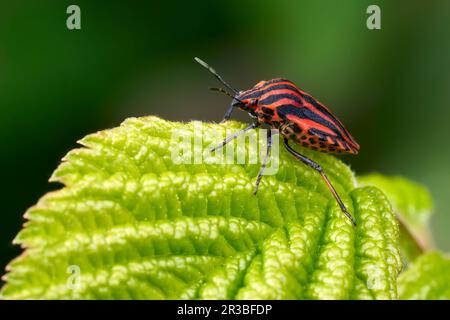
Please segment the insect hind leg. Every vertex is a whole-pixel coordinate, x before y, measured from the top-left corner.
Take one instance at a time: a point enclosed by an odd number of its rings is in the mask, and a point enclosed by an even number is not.
[[[339,205],[343,213],[350,219],[354,226],[358,225],[355,220],[352,216],[347,210],[344,204],[331,183],[324,172],[321,166],[312,160],[302,155],[293,149],[288,143],[288,139],[284,138],[284,144],[287,150],[298,159],[315,170],[318,171],[326,183],[331,192]]]

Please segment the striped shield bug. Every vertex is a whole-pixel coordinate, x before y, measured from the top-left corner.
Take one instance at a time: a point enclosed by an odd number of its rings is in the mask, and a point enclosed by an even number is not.
[[[222,143],[211,150],[212,151],[222,147],[238,136],[265,124],[278,131],[282,135],[284,144],[289,153],[319,173],[339,205],[343,213],[356,225],[356,221],[348,211],[320,165],[294,150],[289,143],[291,141],[313,150],[329,153],[337,153],[358,154],[360,146],[345,128],[341,122],[322,104],[309,94],[301,90],[290,81],[283,78],[276,78],[271,80],[258,82],[253,88],[243,91],[238,91],[224,81],[220,75],[206,63],[198,58],[194,59],[209,71],[232,93],[222,88],[210,88],[223,93],[233,98],[231,104],[224,116],[222,122],[229,120],[232,112],[237,108],[247,112],[255,121],[247,127],[226,138]],[[256,180],[254,194],[256,194],[269,157],[272,143],[271,130],[268,130],[266,155]]]

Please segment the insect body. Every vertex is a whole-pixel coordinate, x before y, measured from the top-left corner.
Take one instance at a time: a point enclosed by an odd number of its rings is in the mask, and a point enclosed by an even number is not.
[[[212,149],[218,149],[241,134],[258,127],[264,123],[277,130],[283,137],[284,145],[289,152],[304,163],[319,172],[346,216],[356,225],[356,221],[349,213],[321,167],[317,163],[295,151],[288,143],[291,141],[313,150],[331,153],[340,153],[357,154],[360,146],[344,127],[342,123],[322,104],[310,95],[297,88],[292,82],[286,79],[280,78],[259,82],[251,89],[244,91],[238,91],[225,82],[216,71],[200,59],[195,58],[195,60],[212,72],[220,82],[233,92],[233,94],[221,88],[212,88],[226,94],[233,98],[232,102],[224,117],[222,122],[229,119],[234,109],[239,108],[249,113],[255,120],[251,125],[227,138],[218,146]],[[270,129],[268,135],[268,144],[265,158],[257,178],[254,193],[256,193],[266,165],[270,151],[272,138]]]

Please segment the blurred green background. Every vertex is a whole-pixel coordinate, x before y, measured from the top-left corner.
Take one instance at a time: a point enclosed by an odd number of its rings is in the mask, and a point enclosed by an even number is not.
[[[450,198],[449,194],[450,164],[450,1],[242,1],[65,1],[11,1],[0,3],[0,112],[2,211],[0,226],[0,268],[21,251],[10,242],[23,224],[22,214],[46,192],[61,186],[48,184],[47,180],[63,156],[86,134],[117,125],[127,116],[158,115],[167,119],[219,121],[229,104],[228,98],[206,89],[217,82],[193,60],[194,55],[203,58],[223,74],[224,78],[238,88],[247,89],[260,80],[283,76],[291,79],[301,88],[315,96],[337,114],[361,145],[361,155],[343,158],[359,173],[376,172],[401,175],[420,182],[429,188],[435,200],[435,214],[431,224],[439,248],[450,251]],[[80,5],[82,29],[71,31],[66,28],[66,8],[71,4]],[[381,6],[382,30],[368,30],[366,9],[371,3]],[[236,113],[235,118],[248,121],[246,114]]]

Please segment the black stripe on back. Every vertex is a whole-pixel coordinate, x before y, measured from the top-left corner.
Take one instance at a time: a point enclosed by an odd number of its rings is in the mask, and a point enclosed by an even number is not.
[[[351,140],[349,135],[347,131],[343,126],[339,120],[325,108],[316,100],[312,97],[306,94],[301,94],[304,99],[311,104],[319,111],[328,117],[335,122],[335,126],[338,126],[345,135]]]
[[[308,130],[311,135],[315,135],[325,140],[326,137],[330,137],[335,138],[335,136],[332,136],[328,133],[327,133],[315,128],[311,128]]]
[[[294,93],[292,94],[288,93],[285,93],[281,94],[273,94],[263,99],[258,101],[258,105],[269,105],[274,103],[282,99],[289,99],[297,103],[302,106],[303,102],[300,97]]]
[[[333,131],[336,135],[342,139],[342,135],[333,124],[328,121],[312,111],[305,107],[297,107],[291,104],[282,105],[277,107],[277,111],[280,117],[285,118],[281,115],[287,116],[289,113],[302,119],[308,119],[327,127],[328,128]]]
[[[276,83],[283,82],[292,82],[287,79],[283,78],[276,78],[274,79],[273,79],[266,81],[265,85]]]
[[[266,93],[272,90],[276,90],[285,89],[291,90],[299,94],[301,94],[300,93],[296,87],[292,85],[288,84],[282,84],[278,85],[274,85],[268,88],[264,87],[255,91],[252,91],[248,93],[244,93],[243,95],[236,97],[242,100],[247,99],[258,98],[265,94]],[[285,81],[287,80],[282,80]]]

